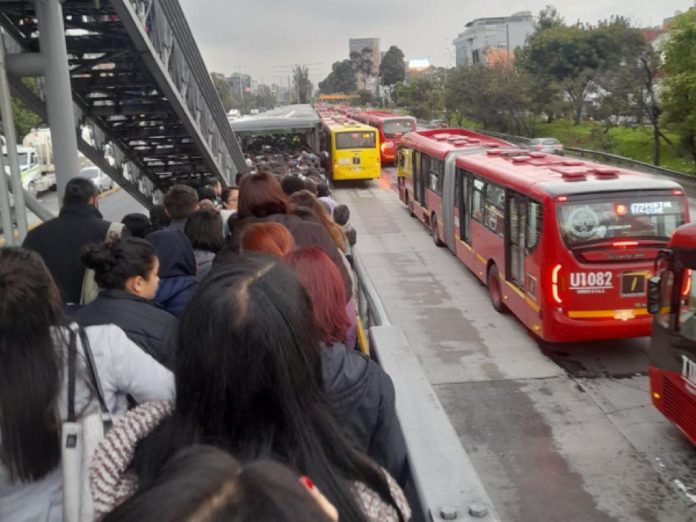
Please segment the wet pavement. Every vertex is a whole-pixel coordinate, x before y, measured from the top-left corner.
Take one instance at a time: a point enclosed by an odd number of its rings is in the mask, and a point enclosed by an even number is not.
[[[511,315],[501,315],[492,309],[486,288],[447,249],[435,247],[427,229],[408,215],[393,187],[393,173],[387,170],[380,181],[341,184],[334,190],[337,198],[351,207],[351,221],[358,232],[358,250],[393,323],[401,327],[423,366],[503,520],[518,521],[696,521],[696,449],[651,405],[648,391],[646,339],[551,345],[539,342]]]

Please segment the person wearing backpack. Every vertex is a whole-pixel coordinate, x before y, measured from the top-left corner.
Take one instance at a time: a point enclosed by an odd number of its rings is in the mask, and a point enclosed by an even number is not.
[[[73,409],[78,420],[100,411],[89,369],[91,361],[99,382],[105,409],[110,416],[122,415],[127,411],[129,394],[136,402],[156,400],[171,400],[174,396],[173,374],[127,338],[124,332],[114,325],[88,327],[81,331],[76,324],[65,321],[61,295],[46,266],[37,253],[21,248],[1,248],[0,253],[0,383],[0,519],[16,522],[51,522],[63,520],[63,489],[76,484],[63,484],[61,464],[61,426],[68,417],[68,410]],[[74,392],[70,402],[68,394],[71,373],[74,377]]]
[[[36,251],[41,256],[60,291],[63,304],[76,307],[97,296],[95,292],[86,300],[83,296],[83,284],[90,286],[91,281],[85,280],[85,267],[80,260],[80,253],[85,246],[104,241],[108,235],[120,236],[124,225],[117,223],[111,223],[103,219],[98,209],[98,190],[90,180],[83,178],[73,178],[67,183],[62,207],[59,216],[46,222],[29,232],[23,243],[23,247]]]

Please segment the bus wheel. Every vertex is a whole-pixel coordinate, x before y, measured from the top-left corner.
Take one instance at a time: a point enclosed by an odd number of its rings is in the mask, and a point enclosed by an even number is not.
[[[500,313],[506,313],[508,309],[503,300],[502,287],[498,270],[496,265],[492,264],[488,272],[487,283],[490,298],[493,308]]]
[[[434,243],[437,247],[441,247],[445,245],[441,240],[439,236],[438,225],[436,214],[432,214],[430,221],[432,237]]]

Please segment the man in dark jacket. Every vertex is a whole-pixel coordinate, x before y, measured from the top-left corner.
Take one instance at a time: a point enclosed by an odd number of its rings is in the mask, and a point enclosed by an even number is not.
[[[86,245],[104,241],[110,226],[110,222],[103,220],[98,208],[98,190],[90,180],[82,178],[73,178],[67,183],[62,207],[58,217],[48,221],[29,232],[23,244],[24,247],[38,252],[46,264],[61,293],[64,303],[69,304],[79,304],[80,300],[85,269],[79,258],[81,251]]]
[[[160,263],[159,274],[160,282],[154,301],[158,303],[163,309],[177,317],[181,316],[185,307],[197,286],[197,267],[192,245],[189,239],[184,232],[185,225],[190,215],[194,213],[198,207],[198,195],[194,189],[185,185],[174,185],[168,191],[164,199],[165,211],[171,222],[167,228],[149,234],[146,239],[152,243],[156,250]]]
[[[130,339],[164,366],[173,370],[173,355],[168,343],[178,324],[176,317],[158,307],[149,300],[130,293],[124,290],[110,289],[101,291],[97,299],[78,311],[75,318],[84,327],[96,325],[113,324],[122,329]]]

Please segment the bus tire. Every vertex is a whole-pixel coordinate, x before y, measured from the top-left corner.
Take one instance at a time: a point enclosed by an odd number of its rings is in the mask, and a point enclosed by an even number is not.
[[[487,281],[487,285],[492,306],[498,312],[502,314],[506,313],[508,309],[504,302],[502,286],[498,269],[496,265],[492,264],[488,270]]]
[[[445,245],[442,241],[439,236],[438,224],[436,214],[432,213],[430,221],[431,231],[434,244],[438,247],[442,247]]]

